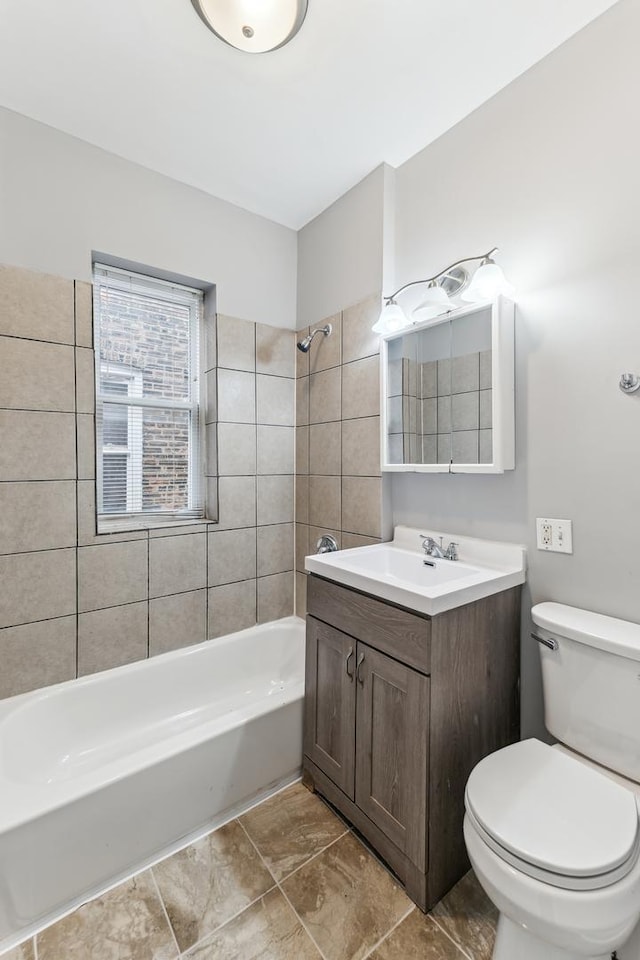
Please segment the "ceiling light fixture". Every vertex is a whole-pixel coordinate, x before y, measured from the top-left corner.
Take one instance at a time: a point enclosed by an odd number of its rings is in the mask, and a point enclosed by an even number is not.
[[[432,277],[407,283],[394,292],[392,296],[383,298],[385,302],[379,318],[372,328],[373,332],[383,335],[394,332],[421,320],[434,318],[457,308],[451,297],[458,295],[464,300],[475,302],[494,299],[497,295],[514,296],[513,286],[508,283],[501,268],[493,259],[493,255],[498,252],[498,248],[492,248],[488,253],[478,256],[464,258],[453,263]],[[423,300],[412,312],[413,321],[409,320],[401,306],[396,302],[396,297],[408,288],[427,283],[427,289]],[[470,284],[469,273],[462,265],[477,260],[481,261]]]
[[[282,46],[292,39],[301,27],[307,12],[308,0],[191,0],[195,9],[208,28],[226,43],[242,51],[252,53],[262,53],[274,50]]]

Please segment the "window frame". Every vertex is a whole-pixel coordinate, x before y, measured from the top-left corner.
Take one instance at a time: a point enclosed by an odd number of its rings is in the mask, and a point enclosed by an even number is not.
[[[203,390],[205,379],[201,362],[204,339],[204,293],[202,289],[96,261],[93,265],[96,477],[96,520],[98,533],[129,531],[201,522],[206,519],[205,498],[205,432]],[[107,366],[136,381],[136,367],[101,358],[101,313],[100,295],[103,287],[151,298],[156,294],[157,298],[187,307],[189,311],[189,395],[187,399],[157,397],[132,394],[122,398],[101,392],[102,372]],[[123,405],[130,409],[129,425],[131,430],[131,410],[140,410],[140,417],[131,442],[139,445],[142,465],[142,417],[146,409],[186,411],[188,415],[188,475],[187,486],[188,504],[187,509],[156,511],[142,509],[142,467],[139,474],[137,495],[130,487],[132,465],[127,467],[127,512],[103,513],[103,473],[102,412],[105,403]],[[138,380],[142,388],[142,370]]]

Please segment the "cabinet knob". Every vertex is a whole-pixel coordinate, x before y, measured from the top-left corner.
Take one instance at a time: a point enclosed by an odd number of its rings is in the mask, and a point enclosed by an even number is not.
[[[362,676],[361,669],[363,663],[365,659],[365,654],[361,653],[357,663],[356,672],[358,682],[362,685],[364,684],[364,680]]]

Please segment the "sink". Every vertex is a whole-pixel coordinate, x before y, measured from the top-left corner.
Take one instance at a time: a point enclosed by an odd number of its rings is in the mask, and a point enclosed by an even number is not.
[[[526,568],[524,547],[514,544],[496,542],[398,526],[391,542],[306,557],[305,566],[308,571],[322,577],[373,595],[424,614],[435,615],[524,583]],[[442,535],[445,545],[454,539],[458,544],[459,561],[453,561],[425,556],[421,546],[424,533],[437,541]]]

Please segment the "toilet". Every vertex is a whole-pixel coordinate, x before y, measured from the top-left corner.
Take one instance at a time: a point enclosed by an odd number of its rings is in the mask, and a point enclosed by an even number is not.
[[[640,960],[640,626],[553,602],[534,606],[532,616],[541,657],[546,729],[558,742],[553,746],[531,739],[511,745],[483,759],[471,772],[465,792],[464,835],[469,858],[480,883],[500,912],[493,960],[610,960],[614,953],[618,960]]]

